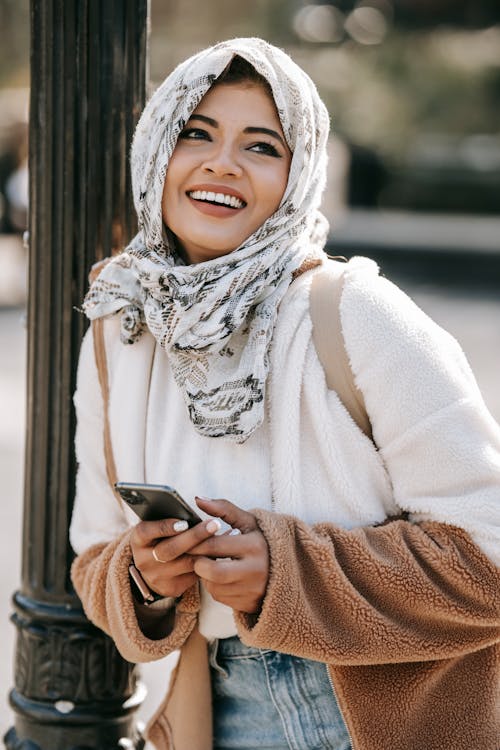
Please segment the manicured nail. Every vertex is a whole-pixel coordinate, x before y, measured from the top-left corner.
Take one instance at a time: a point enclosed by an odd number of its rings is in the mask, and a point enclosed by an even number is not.
[[[237,528],[234,528],[230,531],[229,536],[232,536],[241,535],[241,531]]]
[[[210,533],[215,533],[221,529],[221,524],[219,520],[217,519],[213,519],[208,522],[206,526],[206,530]]]
[[[173,525],[173,528],[175,532],[182,532],[187,530],[188,528],[188,522],[184,520],[178,520],[180,521],[176,521]]]

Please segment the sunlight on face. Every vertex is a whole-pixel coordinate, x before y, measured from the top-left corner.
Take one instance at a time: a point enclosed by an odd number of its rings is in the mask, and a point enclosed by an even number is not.
[[[179,137],[168,167],[162,199],[163,221],[176,237],[179,248],[189,263],[205,261],[231,252],[241,245],[279,206],[287,184],[291,158],[273,100],[262,86],[252,83],[218,85],[211,88],[194,111]]]

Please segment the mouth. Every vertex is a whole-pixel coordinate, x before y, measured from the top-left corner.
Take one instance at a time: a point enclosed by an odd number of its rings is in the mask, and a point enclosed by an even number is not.
[[[218,192],[207,190],[193,190],[186,193],[189,198],[200,203],[206,203],[217,206],[227,207],[234,210],[241,209],[247,205],[244,200],[233,194]]]

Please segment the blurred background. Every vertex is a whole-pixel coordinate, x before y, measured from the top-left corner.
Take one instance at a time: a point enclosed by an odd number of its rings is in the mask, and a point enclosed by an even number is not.
[[[150,77],[154,88],[180,60],[203,47],[230,36],[261,36],[286,49],[314,80],[331,113],[330,180],[323,208],[331,223],[331,252],[348,255],[361,254],[376,258],[385,274],[399,283],[429,314],[458,338],[467,354],[493,415],[500,420],[500,301],[498,291],[500,275],[500,4],[495,0],[345,0],[311,4],[296,0],[257,0],[241,4],[231,0],[151,0]],[[29,4],[27,0],[0,0],[0,349],[3,353],[0,374],[0,470],[2,479],[0,509],[1,549],[9,554],[0,585],[0,633],[8,654],[0,685],[0,730],[5,730],[10,722],[5,696],[11,684],[10,659],[14,629],[8,622],[9,598],[19,582],[23,471],[25,332],[23,324],[26,301],[27,260],[21,237],[27,225],[28,193],[27,146],[29,82]]]

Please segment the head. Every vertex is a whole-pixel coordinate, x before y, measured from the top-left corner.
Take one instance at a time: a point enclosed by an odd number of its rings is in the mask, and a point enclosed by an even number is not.
[[[314,86],[307,76],[285,53],[258,39],[235,39],[205,50],[179,66],[156,92],[144,111],[137,129],[132,151],[132,166],[135,202],[144,239],[149,248],[168,255],[173,252],[172,239],[186,262],[195,263],[212,259],[240,248],[255,248],[269,233],[268,220],[273,216],[273,229],[282,235],[291,232],[294,237],[307,229],[312,234],[325,178],[328,117]]]
[[[162,200],[162,214],[165,225],[175,239],[177,249],[188,263],[202,262],[232,252],[257,230],[279,208],[288,180],[291,152],[284,135],[269,84],[247,61],[237,55],[203,97],[180,133],[167,169]]]

